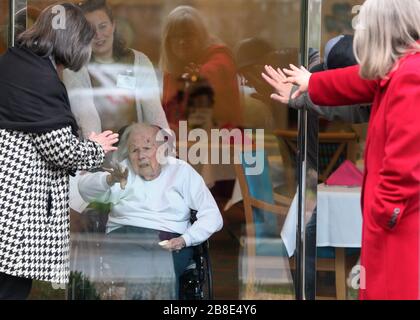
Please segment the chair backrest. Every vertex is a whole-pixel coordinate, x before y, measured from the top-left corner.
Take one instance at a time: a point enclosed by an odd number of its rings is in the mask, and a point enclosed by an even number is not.
[[[270,174],[268,160],[263,150],[259,151],[245,151],[240,156],[240,160],[241,164],[236,165],[236,172],[240,185],[242,194],[244,199],[244,203],[247,226],[251,225],[255,227],[255,238],[265,237],[272,236],[278,231],[276,227],[278,224],[277,217],[272,213],[262,209],[252,206],[253,200],[261,201],[270,204],[274,204],[274,200],[272,186],[272,182]],[[252,167],[251,165],[246,163],[247,153],[259,162],[264,164],[262,172],[257,175],[246,174],[246,170]]]
[[[319,182],[324,182],[333,171],[342,163],[347,159],[353,162],[356,162],[356,151],[358,136],[355,132],[324,132],[319,133],[318,166],[318,178]],[[297,131],[293,130],[276,130],[274,134],[288,146],[286,150],[290,153],[289,158],[293,163],[294,168],[296,164],[297,142]]]
[[[235,164],[235,170],[240,186],[242,194],[246,221],[247,250],[249,256],[286,256],[286,250],[281,240],[280,233],[281,225],[284,221],[288,210],[288,206],[275,204],[275,200],[269,166],[268,159],[264,151],[245,151],[240,157],[240,164]],[[265,164],[260,174],[255,175],[248,172],[247,168],[252,168],[253,166],[246,163],[243,158],[247,158],[247,153],[255,159],[260,163]]]

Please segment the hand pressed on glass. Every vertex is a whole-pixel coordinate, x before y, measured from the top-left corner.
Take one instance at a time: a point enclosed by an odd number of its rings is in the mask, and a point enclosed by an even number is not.
[[[113,133],[112,131],[108,130],[98,134],[94,132],[92,132],[89,136],[89,140],[93,141],[101,145],[104,150],[105,154],[111,151],[115,151],[119,148],[112,146],[118,142],[118,137],[119,137],[118,133]]]
[[[265,66],[266,73],[262,73],[262,77],[274,88],[276,92],[270,96],[272,99],[277,100],[283,103],[288,103],[289,101],[290,87],[287,85],[294,84],[298,86],[298,90],[293,94],[291,98],[295,99],[308,90],[309,80],[312,74],[306,69],[303,66],[299,68],[290,63],[290,69],[283,69],[283,71],[279,69],[276,70],[270,66]]]

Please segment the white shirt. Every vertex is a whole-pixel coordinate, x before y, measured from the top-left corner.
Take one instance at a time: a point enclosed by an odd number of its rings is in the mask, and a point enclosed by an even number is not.
[[[152,181],[146,181],[134,173],[128,161],[124,161],[122,165],[129,168],[129,174],[126,188],[122,190],[119,183],[114,184],[111,188],[106,181],[107,172],[88,173],[81,176],[78,185],[80,193],[84,200],[111,203],[111,210],[107,226],[108,232],[123,225],[128,225],[182,234],[187,246],[197,245],[205,241],[215,232],[222,228],[223,220],[217,205],[214,199],[201,176],[186,162],[169,156],[167,164],[162,166],[160,175]],[[197,210],[197,221],[191,226],[190,221],[190,209]]]
[[[71,108],[84,137],[88,137],[91,132],[99,132],[110,129],[106,127],[101,122],[101,116],[112,122],[114,117],[119,119],[118,110],[115,105],[120,98],[127,98],[126,95],[134,97],[137,117],[137,123],[145,122],[165,129],[169,128],[165,113],[161,105],[160,92],[160,88],[153,64],[146,55],[136,50],[132,50],[134,54],[134,65],[130,70],[133,75],[133,88],[119,88],[115,84],[120,73],[127,71],[127,66],[120,64],[100,64],[90,63],[88,67],[83,67],[80,71],[76,72],[66,69],[63,71],[63,81],[68,92]],[[92,88],[89,72],[90,71],[102,80],[101,87]],[[114,81],[105,81],[107,78],[97,76],[104,71],[112,75]],[[106,102],[105,96],[110,97],[117,102]],[[131,120],[129,123],[124,123],[120,127],[131,124]]]

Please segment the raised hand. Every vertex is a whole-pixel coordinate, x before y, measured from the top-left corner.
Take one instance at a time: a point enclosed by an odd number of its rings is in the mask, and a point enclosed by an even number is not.
[[[269,96],[274,100],[278,101],[284,104],[288,104],[290,99],[290,95],[293,85],[286,82],[287,78],[285,74],[278,67],[276,71],[272,66],[265,66],[265,72],[267,73],[262,73],[262,76],[267,83],[271,85],[274,88],[275,92]]]
[[[309,81],[312,74],[305,68],[302,66],[299,68],[295,66],[292,64],[290,64],[290,69],[283,69],[284,73],[287,75],[287,79],[284,81],[287,83],[291,83],[296,85],[299,87],[297,91],[293,94],[292,99],[294,99],[298,97],[302,94],[308,91]]]
[[[108,185],[111,186],[115,184],[116,183],[120,183],[120,187],[124,190],[127,183],[128,175],[128,168],[123,169],[123,167],[118,163],[115,162],[111,163],[111,168],[102,168],[102,169],[107,172],[111,174],[107,176],[106,180]]]
[[[114,144],[118,142],[118,134],[113,132],[109,130],[108,130],[101,133],[97,134],[93,132],[90,134],[88,139],[97,143],[101,145],[104,150],[105,153],[109,153],[108,152],[117,150],[118,148],[113,146]]]

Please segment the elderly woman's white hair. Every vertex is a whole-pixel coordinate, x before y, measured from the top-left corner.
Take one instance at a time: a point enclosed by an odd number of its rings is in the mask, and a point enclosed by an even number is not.
[[[354,49],[356,58],[361,65],[360,74],[363,78],[370,79],[384,78],[394,67],[398,60],[409,51],[420,52],[420,44],[415,42],[420,40],[420,0],[367,0],[362,6],[358,17],[359,21],[356,30],[354,44]]]
[[[161,147],[163,144],[168,143],[163,150],[165,157],[169,155],[174,156],[175,154],[174,147],[173,134],[155,125],[144,123],[134,123],[120,130],[120,140],[118,146],[118,150],[114,152],[112,158],[113,162],[120,162],[128,158],[128,154],[129,140],[130,136],[134,133],[143,133],[148,134],[152,131],[155,138],[154,142],[157,147]]]

